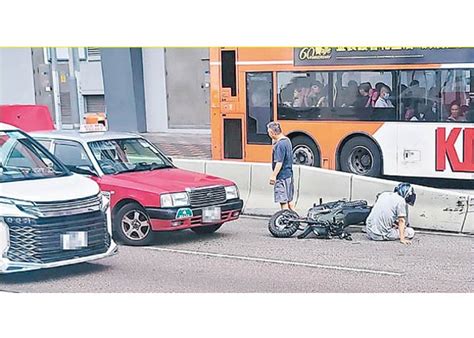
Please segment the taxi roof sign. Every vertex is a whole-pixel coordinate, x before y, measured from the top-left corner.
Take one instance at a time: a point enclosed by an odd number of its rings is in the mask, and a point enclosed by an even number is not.
[[[103,132],[107,131],[107,129],[104,124],[98,123],[96,124],[81,124],[80,127],[79,131],[83,133],[90,132]]]

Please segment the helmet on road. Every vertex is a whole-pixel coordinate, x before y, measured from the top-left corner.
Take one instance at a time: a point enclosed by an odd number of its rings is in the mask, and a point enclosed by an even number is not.
[[[416,198],[416,194],[413,187],[408,183],[400,183],[396,188],[395,186],[394,192],[398,193],[399,195],[405,199],[406,203],[412,206],[415,204]]]

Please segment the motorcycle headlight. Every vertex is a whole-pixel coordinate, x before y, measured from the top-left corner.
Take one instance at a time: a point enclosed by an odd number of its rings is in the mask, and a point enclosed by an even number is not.
[[[111,193],[107,191],[102,191],[100,195],[101,199],[101,203],[100,207],[102,212],[106,212],[110,205],[110,203]]]
[[[179,192],[181,193],[164,194],[160,195],[160,201],[161,207],[175,207],[188,206],[189,204],[189,197],[187,193],[185,192]]]
[[[227,200],[234,199],[240,198],[239,197],[239,192],[237,186],[233,185],[234,186],[229,186],[225,187],[226,197]]]

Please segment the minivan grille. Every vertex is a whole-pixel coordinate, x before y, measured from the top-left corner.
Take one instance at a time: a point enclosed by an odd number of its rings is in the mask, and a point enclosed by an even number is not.
[[[101,202],[101,198],[99,194],[93,196],[84,198],[67,201],[51,202],[35,202],[33,206],[21,206],[26,212],[30,212],[34,214],[38,214],[42,217],[54,217],[72,215],[91,212],[100,210]]]
[[[25,225],[9,224],[10,246],[7,253],[7,257],[12,261],[17,262],[40,263],[49,263],[104,253],[109,249],[111,242],[110,236],[107,227],[106,215],[99,211],[84,214],[62,217],[39,218],[29,225]],[[75,231],[87,232],[88,242],[87,247],[82,248],[75,250],[63,250],[61,243],[61,235],[70,232],[77,232]]]
[[[200,188],[194,189],[189,191],[190,203],[192,207],[198,207],[202,206],[215,205],[223,203],[226,201],[226,194],[224,186],[217,186],[215,187],[210,187]]]

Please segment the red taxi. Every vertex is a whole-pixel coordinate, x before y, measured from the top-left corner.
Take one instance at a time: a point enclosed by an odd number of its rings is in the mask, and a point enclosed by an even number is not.
[[[127,133],[105,132],[50,131],[32,133],[32,135],[66,165],[73,172],[88,175],[98,183],[102,191],[109,193],[111,198],[113,228],[115,238],[126,245],[148,245],[152,240],[154,232],[189,229],[199,234],[213,233],[221,227],[223,223],[238,219],[243,205],[237,186],[231,181],[217,177],[180,169],[173,165],[172,161],[157,148],[143,137]]]

